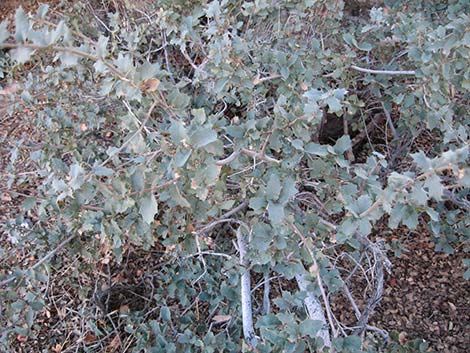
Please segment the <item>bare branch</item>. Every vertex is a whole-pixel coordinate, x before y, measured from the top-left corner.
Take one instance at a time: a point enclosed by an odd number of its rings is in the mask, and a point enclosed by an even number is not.
[[[231,210],[228,211],[222,215],[216,220],[215,220],[204,226],[195,232],[194,233],[194,234],[200,235],[207,232],[215,227],[216,225],[224,223],[236,223],[240,224],[240,221],[230,218],[229,217],[236,213],[240,211],[248,205],[248,201],[246,200]]]
[[[269,299],[270,291],[270,282],[269,271],[266,271],[265,275],[264,273],[264,283],[263,302],[263,311],[262,309],[263,314],[268,314],[270,311],[270,297]]]
[[[251,299],[251,281],[248,261],[246,260],[247,244],[247,240],[240,227],[239,227],[236,232],[238,248],[239,248],[240,259],[240,263],[243,268],[243,272],[241,276],[241,295],[242,315],[243,331],[246,342],[251,346],[256,346],[258,341],[253,326],[252,308]]]
[[[26,272],[33,270],[34,270],[43,264],[47,261],[70,242],[77,237],[78,234],[75,233],[67,238],[59,244],[56,248],[51,251],[37,262],[37,263],[32,266],[25,271]],[[3,286],[13,281],[17,278],[16,276],[12,275],[6,279],[1,282],[0,281],[0,286]]]
[[[327,314],[329,324],[333,333],[333,337],[337,337],[337,332],[333,320],[333,316],[325,290],[323,286],[322,280],[319,271],[316,274],[316,278],[324,303]],[[309,253],[315,266],[318,268],[318,264],[315,256],[312,250],[307,246],[307,242],[305,238],[298,228],[292,223],[290,224],[294,231],[300,238],[305,245],[307,250]],[[327,343],[324,341],[325,345]],[[325,322],[326,324],[326,319]],[[331,347],[331,342],[330,345]]]
[[[352,64],[351,68],[357,71],[365,73],[376,74],[395,75],[414,75],[417,73],[413,70],[398,71],[392,70],[376,70],[363,68],[353,65]]]
[[[308,286],[309,282],[305,279],[305,275],[303,274],[301,275],[296,275],[295,277],[300,290],[306,292],[308,296],[304,299],[304,303],[307,309],[308,315],[311,320],[317,320],[323,322],[323,328],[317,332],[317,336],[323,340],[323,344],[327,347],[331,347],[331,341],[329,332],[327,328],[327,322],[320,303],[313,293],[308,290]]]
[[[281,162],[278,160],[268,156],[263,152],[258,152],[254,151],[244,148],[243,147],[240,151],[236,151],[234,152],[229,156],[223,159],[216,162],[216,165],[220,166],[225,165],[230,163],[237,158],[240,154],[244,154],[256,159],[268,162],[279,164]]]

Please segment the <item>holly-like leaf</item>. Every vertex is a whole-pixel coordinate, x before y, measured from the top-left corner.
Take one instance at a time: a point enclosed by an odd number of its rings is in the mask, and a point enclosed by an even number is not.
[[[275,226],[279,225],[283,222],[285,215],[284,209],[284,205],[270,201],[268,203],[268,207],[269,219],[272,225]]]
[[[10,53],[12,58],[20,64],[27,62],[30,58],[34,51],[28,48],[23,47],[19,47],[19,48],[11,50]]]
[[[351,140],[349,136],[350,135],[343,135],[342,137],[337,140],[335,145],[334,146],[334,150],[337,154],[341,154],[343,153],[351,147]]]
[[[70,168],[69,176],[70,178],[69,184],[70,186],[73,190],[77,190],[83,184],[84,180],[84,171],[82,167],[78,164],[73,164]]]
[[[313,338],[316,337],[317,333],[321,330],[323,326],[323,322],[316,320],[306,319],[306,320],[299,324],[300,333],[304,336],[309,336]]]
[[[140,205],[139,212],[143,218],[143,219],[147,224],[151,224],[153,222],[155,214],[157,214],[158,210],[158,205],[155,197],[152,193],[140,199]]]
[[[168,130],[171,136],[172,140],[176,145],[181,143],[181,141],[186,140],[188,139],[188,135],[185,127],[181,121],[175,120],[171,120],[171,124],[169,130]]]
[[[217,139],[217,133],[213,130],[209,128],[203,128],[196,130],[190,137],[191,144],[195,149],[200,148],[209,144],[216,141]]]
[[[20,43],[26,41],[28,37],[29,32],[31,28],[28,17],[24,11],[21,7],[16,10],[15,17],[15,40]]]
[[[8,24],[5,20],[5,22],[0,22],[0,44],[2,44],[5,40],[9,38],[10,34],[8,30]]]
[[[427,178],[424,184],[424,185],[427,189],[428,196],[433,198],[437,201],[441,201],[443,193],[444,192],[444,188],[441,183],[441,180],[439,176],[435,174],[433,174]]]
[[[268,200],[276,201],[279,197],[281,190],[281,184],[280,179],[278,173],[275,171],[270,174],[266,189],[266,196]]]

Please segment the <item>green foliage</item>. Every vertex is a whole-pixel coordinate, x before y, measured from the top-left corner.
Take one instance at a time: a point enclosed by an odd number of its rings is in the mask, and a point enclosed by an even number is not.
[[[129,318],[129,332],[136,337],[135,351],[242,351],[239,281],[240,269],[232,243],[233,231],[225,222],[201,232],[205,225],[221,218],[227,212],[245,202],[247,206],[229,217],[233,226],[242,222],[250,228],[248,249],[250,270],[291,279],[306,272],[303,264],[312,265],[313,259],[305,249],[312,248],[327,290],[334,295],[345,284],[334,257],[345,249],[355,258],[365,247],[357,240],[371,235],[377,222],[387,215],[390,229],[403,225],[413,229],[424,216],[436,236],[437,249],[451,252],[454,246],[468,245],[470,237],[465,207],[448,208],[448,189],[456,200],[464,200],[469,193],[468,138],[470,122],[464,111],[468,108],[470,83],[470,35],[465,2],[451,2],[432,16],[430,8],[413,3],[417,11],[407,11],[399,4],[370,9],[370,19],[349,23],[341,1],[275,1],[275,6],[265,1],[224,0],[207,3],[158,2],[153,18],[128,27],[118,14],[109,13],[108,33],[91,30],[85,37],[74,24],[85,19],[78,17],[54,24],[46,21],[46,6],[31,16],[18,8],[12,34],[5,23],[0,24],[0,44],[10,57],[0,62],[6,80],[13,80],[15,70],[34,61],[38,62],[24,78],[23,104],[32,108],[39,104],[34,92],[45,91],[50,102],[37,111],[36,125],[48,137],[30,155],[41,177],[37,198],[25,199],[23,209],[36,212],[39,221],[26,237],[16,236],[18,248],[33,239],[38,253],[44,255],[73,232],[89,245],[77,252],[96,260],[101,255],[94,239],[100,239],[100,246],[111,248],[118,262],[129,245],[149,249],[157,245],[166,249],[167,264],[161,272],[153,296],[160,307],[157,316]],[[374,150],[363,163],[355,163],[347,156],[354,144],[346,132],[329,144],[319,142],[317,137],[327,115],[350,121],[353,135],[364,127],[360,117],[366,113],[365,92],[401,116],[396,127],[401,136],[416,135],[423,127],[442,135],[442,144],[435,146],[432,156],[421,151],[411,155],[415,167],[404,172],[388,168],[387,157]],[[256,316],[255,329],[260,338],[259,352],[302,352],[316,349],[321,322],[309,319],[302,307],[302,294],[296,288],[273,299],[274,312]],[[7,322],[0,343],[6,347],[13,334],[31,335],[35,316],[45,303],[39,289],[47,277],[41,267],[23,273],[20,266],[11,270],[18,279],[3,292],[2,315]],[[332,342],[338,352],[366,352],[363,340],[349,331]],[[366,67],[371,62],[376,70],[415,70],[413,77],[357,72],[351,65]],[[232,316],[225,330],[215,330],[210,323],[214,313]],[[299,196],[306,189],[318,199],[317,205],[303,205]],[[197,300],[208,306],[208,317],[200,323]],[[310,239],[308,245],[295,234],[293,223]],[[15,175],[14,150],[9,173]],[[200,255],[214,251],[228,257]],[[218,239],[215,251],[210,238]]]

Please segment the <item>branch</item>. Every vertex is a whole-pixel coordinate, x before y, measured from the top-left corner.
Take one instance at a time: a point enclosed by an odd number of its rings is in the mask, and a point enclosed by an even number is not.
[[[256,159],[262,160],[268,162],[279,164],[281,162],[280,161],[274,158],[268,156],[263,152],[258,152],[254,151],[244,148],[241,149],[241,150],[233,152],[231,155],[223,159],[216,162],[216,165],[221,166],[231,163],[234,160],[241,154],[244,154]]]
[[[351,68],[357,71],[365,73],[376,74],[395,75],[416,75],[416,74],[415,70],[411,70],[407,71],[408,70],[403,71],[387,70],[376,70],[363,68],[353,65],[352,64]]]
[[[316,278],[324,303],[327,314],[329,324],[333,332],[333,336],[337,338],[337,332],[334,325],[333,317],[327,296],[325,290],[323,286],[319,270],[316,274]],[[300,238],[305,245],[307,250],[308,251],[313,262],[314,266],[318,268],[318,264],[312,250],[307,246],[307,242],[305,238],[298,228],[292,223],[290,224],[294,231]],[[331,346],[331,342],[329,340],[324,342],[325,346],[329,341],[329,346]],[[326,319],[324,319],[324,323],[326,324]],[[329,332],[328,337],[329,339]],[[300,288],[300,282],[299,285]]]
[[[253,83],[255,86],[263,82],[279,78],[282,76],[278,74],[274,74],[266,77],[260,78],[259,79],[259,74],[253,81]]]
[[[143,129],[150,118],[153,111],[158,103],[155,99],[152,105],[149,109],[147,113],[146,117],[139,127],[132,135],[129,139],[122,144],[114,154],[108,157],[105,161],[100,164],[100,167],[102,167],[108,163],[113,157],[113,156],[118,154],[136,137]]]
[[[425,179],[433,174],[436,174],[443,171],[448,170],[452,170],[452,166],[450,165],[444,165],[446,166],[439,167],[423,173],[418,176],[414,179],[412,179],[401,187],[397,188],[397,192],[404,190],[409,187],[413,185],[415,183],[424,179]],[[382,204],[383,201],[380,199],[378,199],[366,210],[359,215],[358,218],[363,218],[367,216],[371,213]]]
[[[317,332],[317,336],[321,338],[325,347],[331,347],[331,341],[329,332],[327,328],[327,322],[320,303],[313,293],[308,290],[308,286],[309,282],[305,278],[305,274],[300,275],[296,275],[295,277],[300,290],[306,292],[308,296],[304,299],[304,303],[307,309],[308,316],[311,320],[315,320],[323,322],[323,328]]]
[[[239,223],[240,225],[240,222],[235,220],[236,219],[228,218],[231,216],[236,213],[240,211],[248,205],[248,201],[246,200],[231,210],[228,211],[222,215],[216,220],[215,220],[204,226],[200,229],[193,234],[200,235],[207,232],[213,228],[217,225],[223,223]]]
[[[258,340],[253,327],[253,323],[251,299],[251,282],[248,262],[246,259],[247,245],[247,241],[239,226],[236,232],[237,240],[240,256],[240,264],[243,268],[243,272],[241,276],[241,296],[242,318],[244,338],[249,345],[253,347],[257,345]]]
[[[269,313],[270,311],[270,297],[269,299],[270,291],[270,284],[269,269],[264,275],[264,282],[263,301],[263,308],[262,312],[264,315]]]
[[[48,49],[59,52],[68,52],[80,57],[86,58],[95,62],[102,61],[105,66],[112,72],[122,80],[130,84],[136,88],[140,88],[134,82],[129,79],[115,67],[102,58],[93,55],[73,47],[65,47],[53,45],[41,45],[26,43],[16,44],[18,43],[2,43],[0,46],[1,49],[9,49],[26,48],[34,50],[44,50]]]
[[[373,311],[377,304],[381,301],[383,292],[384,274],[383,270],[385,265],[386,268],[388,268],[390,262],[376,244],[372,243],[370,240],[365,237],[362,237],[358,235],[359,241],[372,251],[374,257],[375,263],[375,273],[376,277],[375,282],[375,290],[368,302],[364,310],[358,320],[357,328],[354,332],[355,335],[361,335],[367,327],[367,322],[370,315]]]
[[[271,157],[268,156],[263,153],[257,152],[243,148],[242,150],[241,148],[241,152],[253,158],[259,159],[268,162],[270,162],[278,164],[280,163],[280,161]]]
[[[56,248],[51,251],[41,259],[35,264],[27,269],[27,270],[23,272],[26,272],[34,270],[43,264],[47,261],[52,257],[66,245],[75,238],[77,237],[77,234],[73,234],[60,243]],[[14,274],[6,279],[1,282],[0,281],[0,286],[3,286],[13,281],[17,278]]]

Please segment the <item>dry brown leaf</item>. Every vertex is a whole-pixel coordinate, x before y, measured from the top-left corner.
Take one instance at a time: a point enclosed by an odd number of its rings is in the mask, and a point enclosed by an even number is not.
[[[140,87],[143,92],[152,92],[156,91],[161,81],[155,78],[150,78],[144,81],[143,81]]]
[[[93,333],[89,332],[87,333],[86,334],[83,340],[83,341],[88,344],[92,342],[96,341],[96,337]]]
[[[220,324],[228,321],[231,320],[231,315],[214,315],[212,319],[212,322],[215,324]]]
[[[62,352],[62,345],[58,344],[56,344],[52,349],[53,352],[58,353]]]
[[[107,347],[106,351],[108,352],[112,352],[116,350],[121,344],[120,336],[118,335],[116,335]]]
[[[125,314],[130,312],[130,309],[128,305],[121,305],[119,309],[119,311],[121,314]]]
[[[405,332],[400,332],[398,338],[399,343],[402,344],[406,343],[407,339],[407,333]]]

